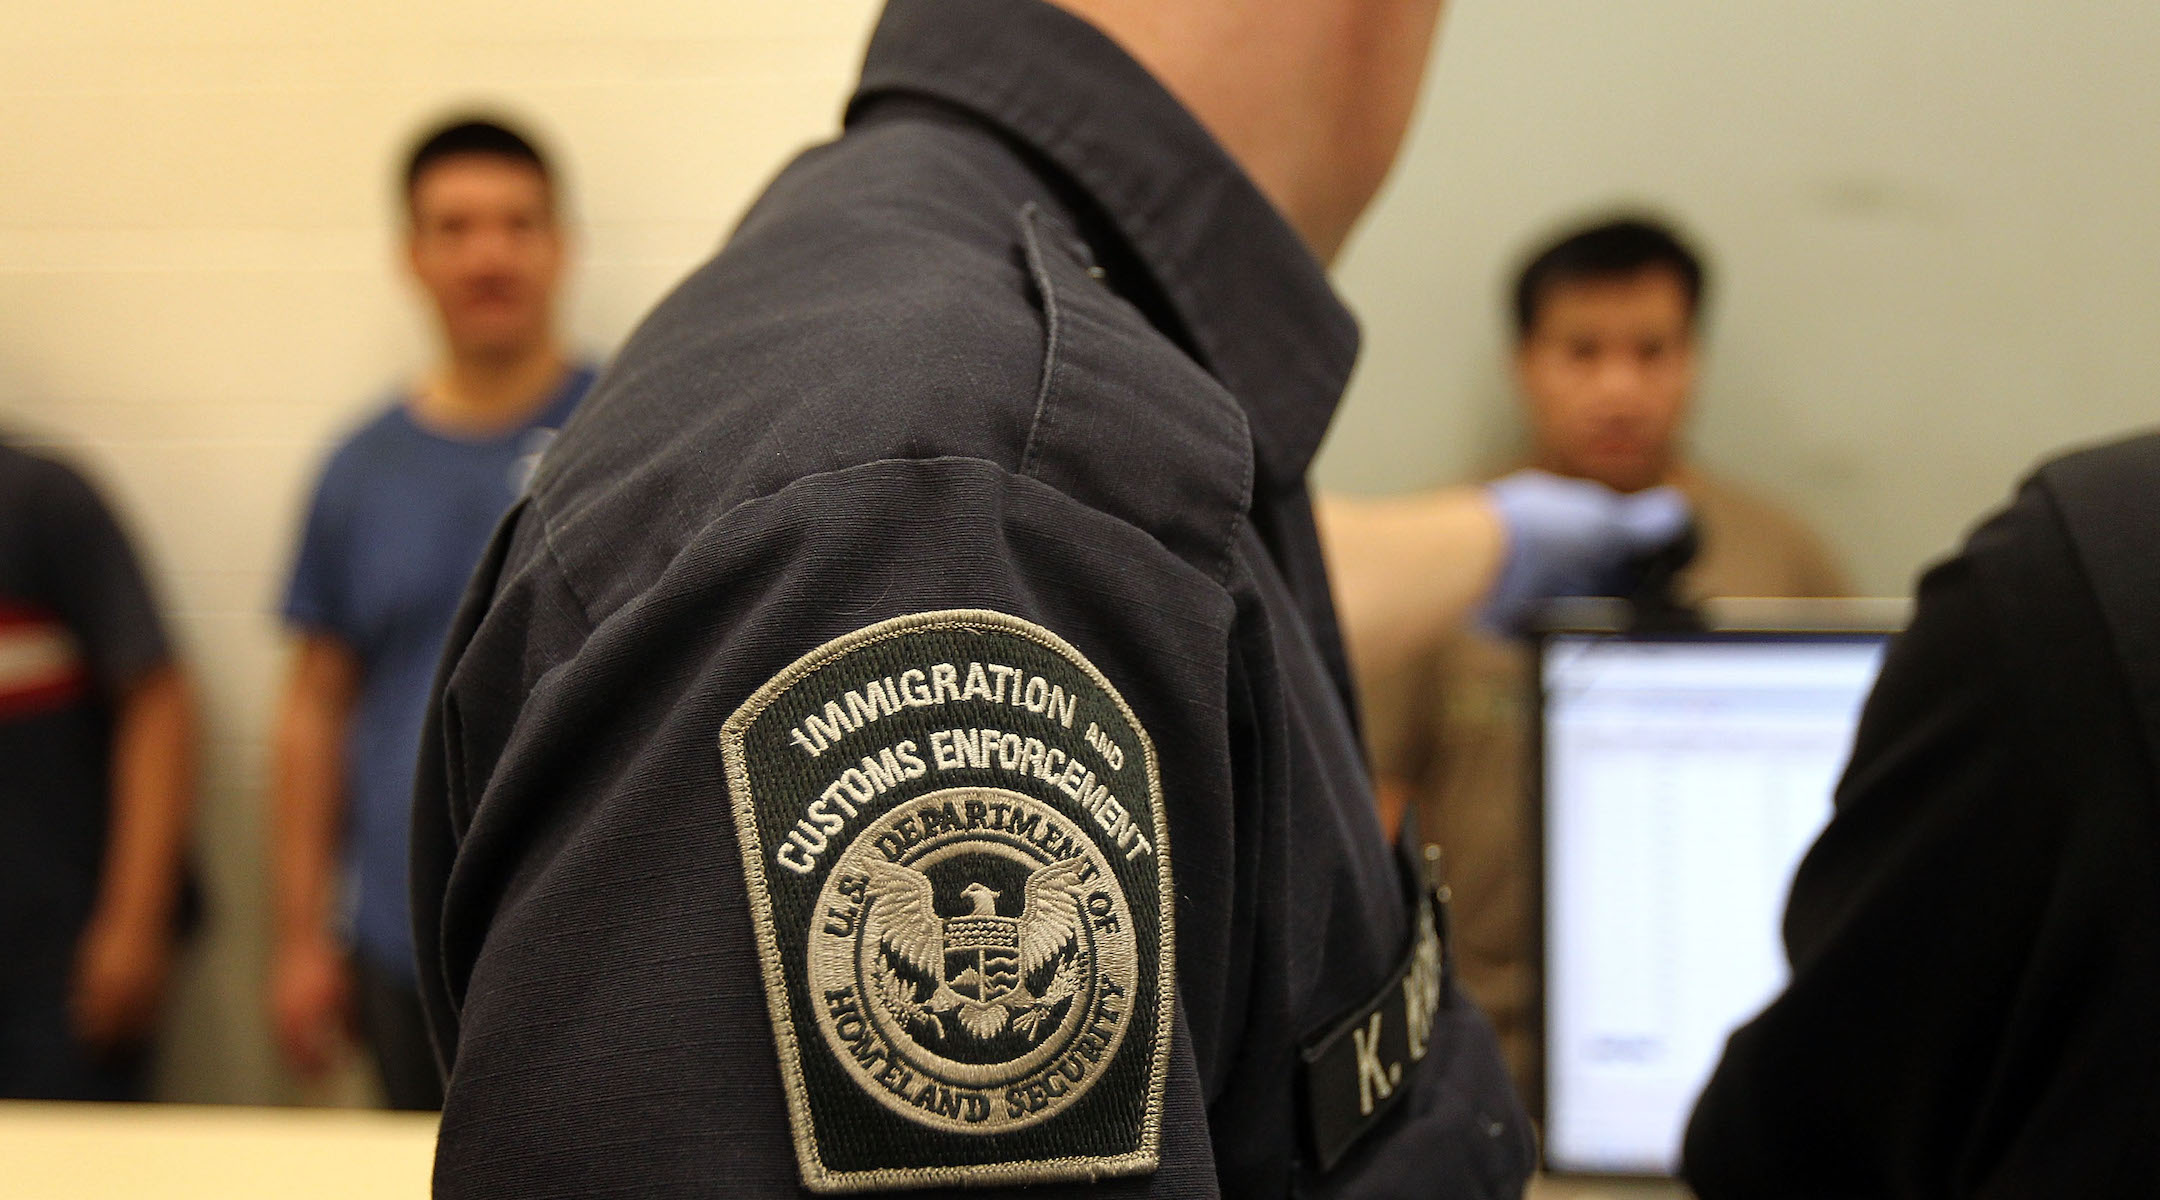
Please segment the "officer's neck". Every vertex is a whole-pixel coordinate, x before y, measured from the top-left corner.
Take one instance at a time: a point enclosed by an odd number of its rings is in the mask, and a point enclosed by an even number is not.
[[[1374,4],[1353,0],[1291,4],[1253,4],[1243,0],[1053,0],[1098,27],[1151,72],[1210,132],[1325,264],[1332,261],[1386,176],[1409,120],[1438,18],[1439,0]]]

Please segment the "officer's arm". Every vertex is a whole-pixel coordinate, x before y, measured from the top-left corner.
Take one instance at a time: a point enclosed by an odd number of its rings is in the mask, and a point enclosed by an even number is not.
[[[1330,559],[1336,605],[1350,651],[1362,675],[1428,650],[1473,617],[1491,633],[1514,633],[1533,616],[1539,604],[1554,597],[1621,594],[1623,567],[1630,557],[1665,545],[1681,534],[1689,520],[1686,500],[1669,486],[1624,495],[1593,482],[1527,469],[1481,486],[1453,487],[1379,501],[1323,496],[1316,513]]]
[[[1498,577],[1507,543],[1505,526],[1482,488],[1462,485],[1403,497],[1365,498],[1325,493],[1316,499],[1315,514],[1327,551],[1335,604],[1346,644],[1361,679],[1374,677],[1407,658],[1421,654],[1451,632],[1462,627]]]
[[[1159,1187],[1213,1189],[1204,1107],[1189,1039],[1170,1037],[1174,1002],[1220,1007],[1169,983],[1170,914],[1204,921],[1228,885],[1208,877],[1170,904],[1172,845],[1228,838],[1225,670],[1231,609],[1219,586],[1131,527],[985,462],[883,462],[804,480],[713,520],[632,595],[612,595],[610,577],[557,565],[603,532],[549,521],[532,500],[454,634],[421,771],[413,866],[423,989],[450,1074],[437,1161],[438,1195],[796,1195],[806,1178],[851,1187],[1009,1183],[1053,1196],[1099,1175],[1091,1195],[1144,1195]]]

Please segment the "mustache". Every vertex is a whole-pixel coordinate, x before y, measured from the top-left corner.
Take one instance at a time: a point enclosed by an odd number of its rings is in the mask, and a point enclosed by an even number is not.
[[[455,294],[462,300],[476,302],[517,299],[530,289],[518,276],[507,274],[488,274],[470,277],[459,282]]]

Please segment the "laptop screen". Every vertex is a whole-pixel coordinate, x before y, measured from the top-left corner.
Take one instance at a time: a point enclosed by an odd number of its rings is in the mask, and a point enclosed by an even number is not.
[[[1880,666],[1886,635],[1842,633],[1714,633],[1655,638],[1561,633],[1546,638],[1539,664],[1542,686],[1546,1165],[1557,1173],[1670,1174],[1676,1170],[1686,1120],[1730,1033],[1774,996],[1786,978],[1779,924],[1794,868],[1830,815],[1832,792],[1848,758],[1858,714]]]

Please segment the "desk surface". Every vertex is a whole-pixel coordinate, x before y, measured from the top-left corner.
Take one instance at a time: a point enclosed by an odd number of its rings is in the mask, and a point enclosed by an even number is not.
[[[314,1200],[426,1197],[435,1136],[433,1116],[352,1110],[134,1105],[37,1104],[0,1101],[0,1163],[7,1164],[5,1193],[12,1200],[238,1200],[305,1195]],[[1542,1180],[1534,1183],[1526,1200],[1683,1200],[1685,1194],[1673,1185]]]
[[[433,1116],[349,1110],[138,1105],[39,1104],[0,1101],[0,1163],[7,1163],[5,1193],[12,1200],[102,1200],[125,1197],[153,1200],[243,1200],[304,1195],[329,1200],[427,1195],[436,1124]]]

